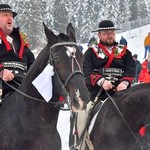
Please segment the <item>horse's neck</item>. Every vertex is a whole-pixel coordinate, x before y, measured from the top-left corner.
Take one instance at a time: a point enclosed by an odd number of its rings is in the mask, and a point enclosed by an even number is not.
[[[32,118],[38,118],[39,124],[42,123],[42,119],[45,120],[45,124],[46,123],[50,122],[50,120],[57,120],[58,114],[58,108],[56,108],[53,104],[47,103],[37,90],[32,83],[32,82],[34,78],[32,75],[33,74],[30,74],[26,76],[21,85],[19,88],[19,90],[24,94],[20,94],[22,95],[18,97],[18,101],[21,100],[18,103],[22,109],[22,112],[25,117],[27,120],[28,121],[32,120],[33,121],[35,120]],[[24,105],[23,109],[22,106],[20,105]],[[19,98],[21,97],[21,99]]]
[[[23,96],[19,96],[17,100],[15,105],[18,107],[19,111],[18,117],[19,115],[21,121],[23,125],[24,123],[24,126],[28,126],[28,125],[32,128],[34,126],[42,128],[44,128],[52,125],[55,126],[57,122],[58,117],[59,109],[53,105],[50,104],[45,102],[39,102],[35,100],[27,98]]]

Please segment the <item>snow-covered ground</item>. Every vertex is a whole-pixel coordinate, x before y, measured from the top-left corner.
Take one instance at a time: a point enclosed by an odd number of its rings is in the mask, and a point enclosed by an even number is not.
[[[127,39],[128,44],[128,48],[132,53],[133,54],[138,54],[138,59],[141,63],[142,62],[144,61],[143,57],[144,59],[144,50],[145,52],[144,45],[144,40],[148,33],[149,31],[150,33],[150,25],[146,25],[148,26],[142,26],[144,27],[134,29],[123,33],[118,34],[116,38],[118,41],[122,35],[123,36]]]
[[[59,133],[61,137],[62,143],[62,150],[69,150],[69,144],[68,146],[69,138],[70,124],[69,122],[70,118],[70,111],[63,111],[61,110],[59,114],[59,120],[58,118],[57,128]]]
[[[143,27],[132,30],[118,34],[117,34],[116,39],[118,42],[123,35],[126,39],[128,43],[128,48],[132,53],[133,54],[138,54],[138,60],[142,62],[144,61],[143,56],[144,58],[144,40],[150,30],[150,25],[146,25],[148,26],[143,26]],[[61,111],[59,115],[59,117],[57,127],[61,137],[62,143],[62,150],[69,150],[68,144],[69,138],[69,134],[70,126],[69,122],[70,116],[70,112],[68,111]],[[87,48],[87,44],[83,44],[84,49],[83,51],[84,53]]]

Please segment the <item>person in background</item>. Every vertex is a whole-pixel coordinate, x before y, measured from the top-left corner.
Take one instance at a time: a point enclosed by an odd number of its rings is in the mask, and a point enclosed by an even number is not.
[[[140,61],[137,60],[138,56],[137,54],[134,54],[133,57],[134,60],[136,65],[136,71],[135,78],[133,83],[138,83],[138,81],[139,75],[142,69],[142,65],[141,65]]]
[[[148,59],[145,60],[142,64],[143,68],[141,72],[139,77],[139,81],[142,83],[150,83],[150,56],[149,54]]]
[[[145,50],[144,59],[148,58],[147,57],[147,52],[150,53],[150,31],[146,37],[145,36],[144,44]]]
[[[26,74],[26,73],[35,59],[33,54],[29,48],[24,37],[22,37],[23,33],[21,36],[19,29],[14,27],[14,19],[17,14],[16,12],[12,11],[12,9],[9,5],[5,4],[0,4],[0,76],[2,91],[3,91],[2,96],[3,98],[8,92],[13,91],[15,91],[8,86],[4,83],[6,82],[13,86],[17,88],[19,82],[19,85]]]
[[[94,36],[89,40],[88,45],[88,47],[92,46],[97,44],[97,40]]]
[[[83,46],[82,45],[78,45],[78,47],[81,53],[83,50]]]
[[[126,39],[125,39],[122,35],[119,43],[123,45],[126,45],[127,47],[127,43],[128,44]]]
[[[148,70],[147,65],[148,67],[148,59],[147,59],[141,64],[142,66],[142,70],[140,72],[138,80],[138,83],[143,83],[146,76],[147,76]]]
[[[148,59],[147,64],[147,71],[144,78],[143,77],[142,83],[150,83],[150,59]]]

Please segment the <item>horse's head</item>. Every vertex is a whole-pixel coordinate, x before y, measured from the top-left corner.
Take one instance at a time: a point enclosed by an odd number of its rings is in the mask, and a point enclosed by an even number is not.
[[[67,28],[67,34],[60,33],[59,35],[56,35],[44,25],[45,32],[48,42],[47,46],[49,47],[50,56],[49,57],[50,64],[54,67],[54,75],[53,79],[54,91],[53,96],[57,95],[63,95],[70,105],[71,109],[75,111],[85,109],[86,104],[89,100],[89,93],[86,87],[84,79],[82,72],[82,61],[83,55],[80,51],[76,43],[75,31],[71,23],[70,23]]]

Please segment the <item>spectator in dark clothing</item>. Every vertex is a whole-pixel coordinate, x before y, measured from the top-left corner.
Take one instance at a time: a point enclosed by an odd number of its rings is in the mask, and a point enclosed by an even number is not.
[[[88,47],[90,47],[97,44],[97,41],[95,37],[94,36],[89,40],[88,45]]]
[[[120,40],[120,44],[122,45],[126,45],[127,47],[127,43],[128,44],[126,39],[122,36]]]
[[[140,61],[137,60],[138,55],[136,53],[135,55],[134,53],[133,58],[135,61],[136,67],[136,71],[135,78],[133,82],[136,83],[138,82],[139,75],[142,69],[142,65],[141,65]]]
[[[82,45],[78,45],[79,50],[82,52],[83,50],[83,46]]]

